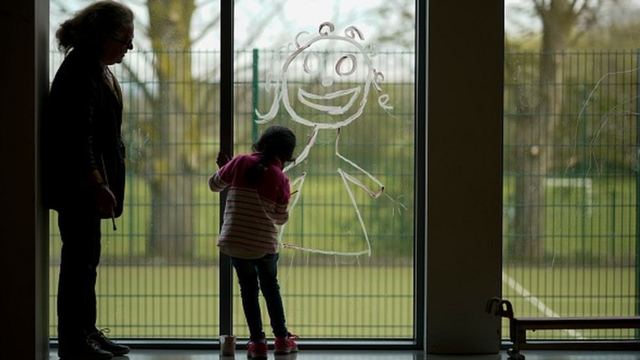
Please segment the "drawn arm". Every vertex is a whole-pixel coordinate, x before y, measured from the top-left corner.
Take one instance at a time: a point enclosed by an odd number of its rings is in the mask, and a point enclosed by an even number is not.
[[[308,141],[305,147],[298,157],[297,157],[295,161],[286,166],[283,170],[285,173],[292,168],[304,161],[304,160],[308,155],[310,151],[310,149],[314,146],[318,134],[318,130],[317,126],[314,126],[312,132],[311,136]]]
[[[376,184],[380,187],[376,190],[374,190],[365,185],[364,183],[353,176],[345,172],[341,169],[338,170],[343,178],[365,190],[370,196],[374,198],[378,198],[385,190],[385,186],[375,177],[368,172],[352,161],[343,156],[339,152],[339,146],[340,128],[338,128],[336,133],[335,150],[335,154],[341,159],[365,175]]]

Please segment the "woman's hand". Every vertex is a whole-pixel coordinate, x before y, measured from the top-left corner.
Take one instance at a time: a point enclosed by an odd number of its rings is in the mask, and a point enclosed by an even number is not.
[[[105,184],[101,184],[97,189],[94,194],[94,203],[98,212],[104,215],[112,215],[116,207],[117,203],[115,196],[109,188]]]

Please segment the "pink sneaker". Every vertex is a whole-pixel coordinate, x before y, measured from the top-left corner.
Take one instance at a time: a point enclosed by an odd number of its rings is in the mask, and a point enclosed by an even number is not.
[[[266,340],[263,339],[256,342],[252,341],[248,342],[248,348],[247,359],[267,359],[267,352],[268,348]]]
[[[290,334],[286,337],[277,337],[275,340],[275,354],[277,355],[284,354],[288,354],[294,352],[298,352],[298,347],[294,339],[300,339],[297,335]]]

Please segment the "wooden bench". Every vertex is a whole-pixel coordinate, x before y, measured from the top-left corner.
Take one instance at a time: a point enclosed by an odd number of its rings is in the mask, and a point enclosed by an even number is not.
[[[493,297],[487,305],[487,312],[491,314],[509,319],[510,327],[510,339],[513,344],[507,351],[510,359],[519,360],[524,360],[524,356],[520,354],[520,350],[529,349],[539,349],[549,350],[553,349],[572,350],[640,350],[640,339],[632,340],[610,340],[584,341],[580,340],[566,341],[561,340],[535,341],[527,341],[527,331],[546,330],[568,330],[591,329],[640,329],[640,316],[616,317],[564,317],[542,318],[515,318],[512,305],[509,301]]]

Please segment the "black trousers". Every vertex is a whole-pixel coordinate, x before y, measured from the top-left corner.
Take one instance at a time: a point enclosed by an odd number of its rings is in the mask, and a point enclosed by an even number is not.
[[[96,326],[97,308],[96,293],[97,267],[100,261],[101,243],[100,218],[92,212],[77,210],[59,211],[58,224],[62,241],[61,263],[60,268],[57,304],[59,342],[61,347],[74,345],[85,340],[86,336],[97,331]]]

